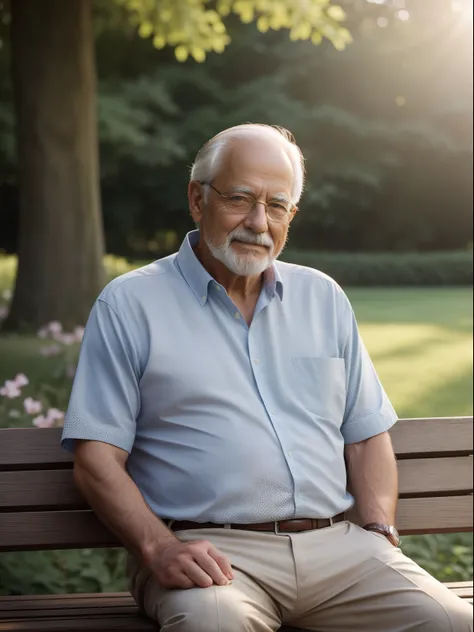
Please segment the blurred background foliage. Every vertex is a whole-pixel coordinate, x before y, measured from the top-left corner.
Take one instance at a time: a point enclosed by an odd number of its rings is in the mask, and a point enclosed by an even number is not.
[[[291,236],[291,248],[345,251],[398,251],[466,250],[472,247],[472,59],[470,52],[472,27],[453,10],[451,0],[419,0],[382,4],[353,0],[340,3],[347,13],[346,25],[355,41],[342,53],[327,41],[316,47],[309,41],[289,41],[287,31],[270,31],[263,36],[255,24],[243,24],[236,15],[226,19],[226,32],[231,41],[222,55],[208,54],[204,65],[190,57],[184,64],[176,61],[176,48],[155,49],[147,29],[137,32],[123,1],[121,6],[105,0],[95,1],[96,50],[99,79],[98,110],[99,114],[102,198],[107,251],[133,258],[152,258],[173,251],[192,224],[187,210],[186,189],[189,170],[197,148],[222,128],[245,121],[278,122],[293,131],[308,161],[307,186]],[[0,197],[0,248],[15,253],[18,236],[18,199],[11,90],[8,74],[8,31],[4,28],[0,62],[0,172],[4,174]]]

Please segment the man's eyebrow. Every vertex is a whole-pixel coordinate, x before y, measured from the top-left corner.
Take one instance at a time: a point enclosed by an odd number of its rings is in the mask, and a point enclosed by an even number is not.
[[[256,197],[254,191],[250,187],[243,185],[235,185],[229,189],[229,193],[242,193],[250,195],[255,198]],[[288,196],[284,193],[276,193],[270,197],[271,200],[275,200],[285,202],[290,202]]]
[[[277,194],[273,195],[271,199],[274,200],[286,202],[290,202],[290,201],[287,195],[283,193],[275,193]]]
[[[253,196],[255,195],[253,191],[250,187],[243,185],[235,185],[229,189],[229,193],[243,193],[248,194]]]

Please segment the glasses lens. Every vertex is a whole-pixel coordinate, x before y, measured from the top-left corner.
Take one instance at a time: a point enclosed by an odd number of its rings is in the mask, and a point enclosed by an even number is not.
[[[287,221],[290,215],[291,207],[289,203],[285,204],[281,202],[270,202],[267,206],[267,214],[269,219],[275,222],[283,223]]]
[[[255,201],[252,197],[241,194],[234,194],[226,198],[225,204],[228,211],[234,213],[249,213],[252,209],[255,203]]]

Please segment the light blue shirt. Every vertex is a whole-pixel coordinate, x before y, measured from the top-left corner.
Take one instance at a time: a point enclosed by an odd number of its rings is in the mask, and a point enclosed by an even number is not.
[[[347,491],[343,444],[357,442],[388,430],[397,419],[360,337],[351,305],[341,288],[329,277],[314,269],[278,262],[265,273],[263,286],[250,327],[223,288],[204,269],[193,252],[199,231],[188,234],[178,253],[116,278],[105,288],[94,305],[88,321],[63,432],[63,446],[72,451],[75,439],[98,440],[129,451],[127,470],[153,511],[160,517],[181,520],[246,523],[304,517],[325,519],[348,509],[354,501]]]

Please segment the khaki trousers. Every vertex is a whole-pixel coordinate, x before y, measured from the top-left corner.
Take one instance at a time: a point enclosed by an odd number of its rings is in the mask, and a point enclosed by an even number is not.
[[[160,623],[164,632],[274,632],[283,624],[319,632],[351,632],[355,630],[366,632],[473,632],[473,606],[464,602],[389,543],[383,535],[367,531],[347,521],[325,529],[288,535],[225,529],[204,529],[176,532],[181,541],[208,540],[229,557],[236,576],[231,585],[189,589],[165,589],[159,586],[146,568],[129,559],[130,589],[138,604],[147,615]]]

